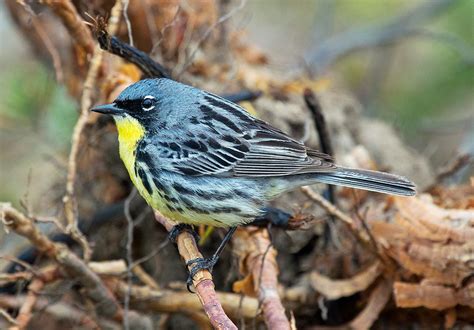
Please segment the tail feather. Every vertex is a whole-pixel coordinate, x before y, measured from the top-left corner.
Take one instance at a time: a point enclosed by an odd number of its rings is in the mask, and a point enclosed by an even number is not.
[[[315,179],[319,182],[323,183],[343,186],[360,189],[383,193],[406,196],[412,196],[416,194],[416,188],[414,183],[404,177],[398,175],[382,172],[350,168],[338,167],[336,171],[327,173],[323,173],[317,174]]]

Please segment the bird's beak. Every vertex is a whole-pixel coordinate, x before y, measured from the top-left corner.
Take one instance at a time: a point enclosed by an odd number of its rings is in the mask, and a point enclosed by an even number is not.
[[[110,103],[112,104],[108,104],[100,105],[96,106],[90,109],[90,111],[101,113],[101,114],[116,115],[122,114],[124,111],[121,109],[117,107],[115,103]]]

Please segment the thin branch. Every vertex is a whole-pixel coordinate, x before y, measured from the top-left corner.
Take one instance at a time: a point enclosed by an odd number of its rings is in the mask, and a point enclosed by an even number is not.
[[[75,239],[80,243],[83,249],[84,257],[86,261],[90,260],[91,254],[91,250],[85,237],[78,228],[77,203],[75,193],[75,186],[77,171],[77,160],[82,138],[82,133],[88,121],[89,111],[92,105],[92,99],[98,73],[102,62],[103,52],[99,46],[95,46],[89,68],[83,87],[83,93],[81,97],[81,108],[79,118],[73,130],[71,148],[68,163],[68,170],[66,188],[66,194],[63,199],[65,214],[67,221],[67,230],[71,235]],[[119,21],[118,19],[122,10],[122,0],[117,0],[111,11],[110,24],[109,28],[112,34],[116,33]]]
[[[123,15],[127,28],[129,43],[132,47],[134,46],[134,42],[133,37],[132,28],[130,20],[128,14],[129,0],[122,0],[123,10]],[[114,34],[116,33],[111,33]]]
[[[35,16],[32,16],[31,22],[36,32],[43,43],[46,49],[49,53],[51,57],[56,76],[56,79],[59,84],[64,84],[64,74],[62,69],[61,60],[59,53],[48,34],[44,29],[42,24],[40,24]]]
[[[83,48],[87,54],[92,54],[94,51],[94,42],[90,31],[77,11],[73,3],[69,0],[58,1],[56,0],[40,0],[40,2],[50,7],[56,15],[60,18],[70,34],[77,44]]]
[[[138,66],[145,76],[150,77],[158,77],[171,78],[167,69],[163,66],[152,59],[146,53],[139,50],[138,49],[127,44],[115,37],[110,35],[104,27],[98,26],[97,29],[97,39],[101,48],[106,51],[116,55]]]
[[[34,225],[32,220],[28,218],[23,214],[7,204],[0,204],[0,218],[7,228],[28,239],[38,250],[54,260],[64,269],[69,276],[75,279],[84,286],[86,294],[96,305],[98,315],[103,315],[108,318],[120,320],[123,314],[119,305],[115,299],[104,285],[98,276],[80,259],[65,246],[61,244],[53,242],[37,229]]]
[[[441,182],[447,178],[451,176],[470,163],[474,162],[474,157],[467,153],[466,154],[462,154],[457,157],[445,166],[438,170],[438,172],[436,176],[436,182]]]
[[[193,277],[193,283],[197,294],[206,314],[215,328],[222,329],[238,329],[225,313],[216,293],[211,273],[206,270],[201,270]],[[203,257],[198,249],[193,235],[186,231],[182,231],[176,239],[179,252],[182,258],[187,262],[194,259]],[[159,222],[169,231],[174,227],[174,224],[169,220],[164,217],[157,211],[155,211],[155,219]],[[188,267],[189,272],[192,269],[192,263]]]
[[[307,88],[304,91],[304,99],[308,108],[312,114],[314,123],[318,134],[322,152],[334,158],[334,152],[333,150],[329,132],[322,110],[319,100],[311,89]]]
[[[132,282],[133,255],[132,249],[133,247],[133,242],[134,222],[130,212],[130,204],[137,194],[137,190],[134,188],[125,201],[124,208],[124,212],[127,222],[127,240],[126,247],[127,269],[127,283],[129,287],[129,290],[125,296],[124,301],[124,317],[123,324],[125,329],[128,330],[130,327],[128,316],[130,299],[130,290]]]
[[[176,12],[170,22],[164,25],[160,32],[160,36],[158,40],[153,43],[152,51],[151,49],[150,53],[152,56],[156,53],[159,48],[160,44],[164,41],[166,31],[175,25],[180,21],[176,18],[178,18],[180,13],[181,13],[181,6],[177,4],[177,8]]]
[[[303,186],[300,190],[304,193],[312,200],[322,207],[325,211],[339,219],[349,226],[350,229],[355,232],[360,239],[365,243],[369,243],[370,240],[366,233],[360,230],[357,225],[353,219],[344,213],[311,188],[307,186]]]
[[[42,289],[45,284],[42,280],[38,279],[34,279],[28,287],[28,292],[24,302],[19,311],[19,313],[16,319],[17,323],[17,327],[12,328],[11,330],[21,330],[25,329],[28,325],[32,317],[32,312],[37,300],[39,291]]]
[[[155,290],[147,286],[142,286],[132,285],[131,296],[131,302],[135,308],[144,312],[173,313],[181,313],[184,311],[195,312],[199,312],[203,310],[202,302],[198,296],[183,291],[161,290]],[[255,319],[258,314],[258,302],[255,298],[234,293],[216,292],[218,299],[222,304],[223,309],[234,318]],[[108,279],[107,283],[111,290],[122,299],[128,290],[128,286],[126,282],[115,279]]]
[[[240,258],[240,263],[245,265],[245,270],[252,275],[253,285],[258,295],[259,302],[262,307],[265,323],[269,329],[291,329],[290,323],[285,314],[285,311],[278,293],[278,268],[276,258],[276,251],[271,245],[268,230],[254,227],[247,227],[239,229],[234,238],[234,249]]]
[[[190,55],[186,60],[178,74],[175,76],[180,77],[192,63],[201,45],[210,35],[215,28],[229,19],[233,16],[245,6],[247,0],[241,0],[239,5],[231,10],[226,14],[222,16],[204,32],[201,38],[199,39],[195,48]]]
[[[317,134],[318,134],[322,152],[333,158],[334,154],[329,132],[322,110],[320,103],[318,99],[311,89],[306,88],[303,95],[306,104],[312,115]],[[341,245],[338,239],[336,228],[334,228],[334,220],[332,215],[324,227],[324,239],[327,244],[332,237],[338,247]],[[335,193],[335,189],[333,185],[327,185],[328,200],[333,204],[336,204]]]
[[[33,305],[35,311],[42,311],[59,320],[64,320],[79,326],[83,326],[87,329],[99,329],[99,327],[91,317],[85,313],[63,302],[54,304],[51,304],[47,299],[39,298],[34,306]],[[0,307],[11,309],[18,309],[23,306],[27,298],[25,295],[18,295],[14,296],[10,295],[0,295]]]
[[[18,323],[4,308],[0,308],[0,315],[1,315],[10,323],[15,326],[19,325],[18,324]]]

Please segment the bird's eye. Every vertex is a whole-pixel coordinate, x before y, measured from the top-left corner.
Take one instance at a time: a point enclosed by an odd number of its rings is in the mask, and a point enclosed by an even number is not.
[[[152,110],[155,106],[155,98],[152,96],[148,95],[147,97],[146,95],[142,102],[142,108],[144,111],[148,111]]]

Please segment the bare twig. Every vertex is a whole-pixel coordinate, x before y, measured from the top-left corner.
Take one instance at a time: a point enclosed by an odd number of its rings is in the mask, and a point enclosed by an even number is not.
[[[75,41],[80,46],[85,50],[86,54],[92,54],[94,51],[94,44],[93,40],[92,35],[84,22],[78,13],[73,3],[69,0],[58,1],[56,0],[40,0],[40,2],[50,7],[56,15],[60,18],[70,34]]]
[[[206,313],[214,327],[220,329],[238,329],[225,313],[215,291],[215,287],[213,282],[211,273],[206,270],[201,270],[193,277],[193,284],[196,290],[196,293]],[[177,238],[177,243],[179,252],[183,259],[187,262],[194,259],[203,257],[198,249],[193,235],[183,230]],[[173,228],[174,224],[163,216],[157,211],[155,211],[155,219],[159,222],[169,231]],[[192,267],[191,263],[188,267],[190,271]]]
[[[322,152],[332,157],[334,156],[334,152],[332,146],[329,131],[319,101],[316,96],[311,89],[308,88],[304,90],[304,99],[308,108],[312,114],[314,123],[318,134]]]
[[[18,324],[18,323],[4,308],[0,308],[0,315],[1,315],[10,323],[15,326],[19,325]]]
[[[103,28],[99,27],[97,34],[97,39],[101,48],[126,60],[138,66],[143,73],[148,77],[160,77],[171,78],[166,68],[152,59],[145,53],[125,43],[119,39],[111,35]]]
[[[98,276],[80,259],[65,246],[61,244],[52,242],[34,226],[32,220],[7,204],[0,205],[1,214],[1,218],[5,226],[26,238],[40,251],[57,262],[66,272],[70,276],[78,280],[84,286],[87,295],[96,305],[98,314],[109,318],[118,320],[122,318],[122,312],[120,307],[115,299],[104,285]]]
[[[253,282],[253,286],[257,293],[259,302],[261,304],[266,325],[270,329],[290,329],[290,323],[285,314],[285,310],[281,302],[278,292],[278,268],[276,260],[276,251],[271,245],[268,230],[254,227],[246,227],[238,230],[234,238],[234,250],[240,258],[241,269],[252,275]]]
[[[41,279],[34,279],[28,287],[28,293],[24,302],[19,311],[19,313],[16,319],[17,323],[17,327],[11,329],[25,329],[27,326],[32,316],[33,308],[37,300],[39,291],[42,289],[45,284]]]
[[[318,204],[326,211],[330,214],[341,220],[349,226],[351,230],[355,232],[362,241],[366,243],[370,241],[370,240],[366,233],[360,230],[357,226],[353,219],[344,213],[311,188],[307,186],[301,187],[301,191],[305,193],[309,198]]]
[[[131,296],[131,301],[134,307],[144,312],[152,311],[162,313],[180,313],[184,311],[195,312],[199,312],[203,310],[202,302],[198,296],[183,292],[167,290],[154,290],[147,286],[142,286],[132,285]],[[258,302],[255,298],[232,293],[217,292],[217,297],[226,313],[234,318],[242,317],[246,319],[253,319],[257,317],[258,309]],[[107,283],[110,288],[120,297],[124,296],[128,290],[128,286],[125,282],[114,279],[109,279]]]
[[[11,330],[24,329],[27,327],[33,315],[32,314],[33,309],[37,301],[39,293],[45,284],[49,283],[59,278],[58,266],[48,266],[41,271],[37,273],[35,277],[28,287],[28,293],[23,303],[19,309],[19,312],[16,319],[16,326],[11,328]]]
[[[315,94],[308,87],[304,91],[304,99],[308,108],[312,114],[313,120],[317,133],[318,134],[322,152],[331,157],[334,157],[334,152],[332,146],[329,132],[324,115],[323,114],[320,103]],[[338,239],[336,228],[334,228],[334,220],[331,215],[330,219],[326,224],[324,230],[324,238],[327,243],[331,237],[334,241],[339,248],[341,244]],[[332,204],[336,204],[334,185],[327,185],[328,199]]]
[[[46,49],[51,56],[52,61],[56,76],[56,79],[59,84],[62,84],[64,79],[64,74],[62,69],[61,60],[60,56],[58,51],[51,40],[50,36],[48,34],[44,29],[42,25],[38,23],[37,18],[33,16],[31,21],[34,28],[36,32],[42,41]]]
[[[132,47],[134,46],[134,42],[133,37],[132,28],[130,20],[128,14],[129,0],[122,0],[123,12],[124,21],[125,21],[127,28],[129,43]],[[116,33],[111,33],[114,34]]]
[[[166,31],[170,28],[174,26],[178,21],[177,17],[178,18],[181,11],[181,7],[179,4],[175,13],[173,17],[170,22],[164,25],[160,32],[160,36],[158,40],[153,43],[152,51],[151,49],[150,54],[153,56],[157,51],[162,41],[164,40]]]
[[[239,5],[231,10],[226,14],[222,16],[204,32],[200,39],[198,40],[195,48],[187,58],[185,62],[179,72],[176,76],[180,77],[192,63],[201,45],[210,35],[214,29],[229,19],[233,16],[245,6],[247,0],[241,0]]]
[[[451,162],[439,170],[436,177],[436,182],[440,182],[447,178],[447,177],[451,176],[461,169],[465,166],[472,162],[474,162],[474,160],[470,154],[462,154],[457,157]]]
[[[161,288],[160,287],[153,277],[148,274],[143,268],[141,265],[137,264],[133,267],[132,272],[139,278],[142,283],[146,285],[155,290],[159,290]]]
[[[54,304],[52,304],[46,299],[39,297],[33,307],[35,311],[41,311],[47,313],[56,319],[61,320],[66,320],[74,324],[83,326],[88,329],[100,329],[93,319],[85,313],[63,302]],[[27,299],[26,295],[18,295],[14,296],[10,295],[0,295],[0,306],[6,308],[17,309],[22,307]]]
[[[91,250],[85,237],[79,230],[77,222],[77,203],[75,193],[75,186],[77,171],[77,159],[82,137],[82,133],[88,121],[89,110],[92,105],[92,97],[97,77],[102,60],[103,52],[99,46],[95,46],[87,75],[84,84],[81,98],[80,115],[73,131],[71,149],[68,162],[68,170],[66,188],[66,194],[63,199],[66,219],[67,219],[67,230],[71,235],[75,239],[80,243],[83,249],[84,258],[87,262],[91,256]],[[117,0],[111,11],[111,16],[109,22],[109,29],[114,35],[118,28],[119,19],[122,9],[122,0]]]
[[[130,297],[130,290],[132,282],[133,255],[132,249],[133,247],[133,242],[134,222],[130,212],[130,204],[137,194],[137,190],[134,188],[127,198],[125,202],[124,208],[124,212],[127,222],[127,240],[126,247],[127,269],[127,283],[129,287],[129,290],[125,296],[124,301],[124,317],[123,322],[124,328],[128,330],[130,326],[128,317]]]

